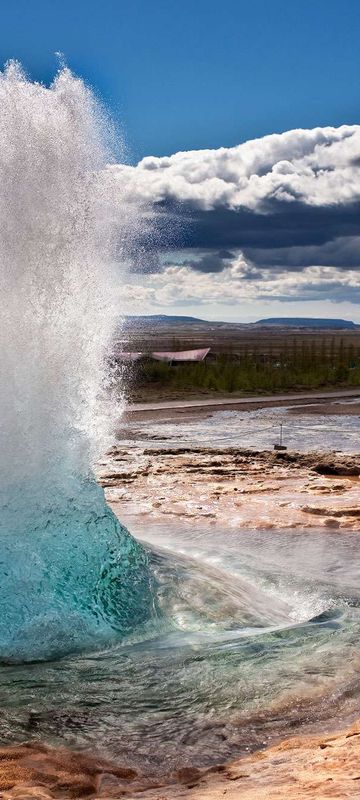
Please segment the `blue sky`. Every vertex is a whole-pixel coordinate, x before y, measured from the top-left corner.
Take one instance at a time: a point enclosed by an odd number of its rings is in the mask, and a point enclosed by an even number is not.
[[[113,114],[123,121],[133,160],[145,155],[169,154],[179,150],[231,146],[247,139],[292,128],[360,122],[360,19],[359,0],[196,0],[19,0],[12,3],[2,2],[0,56],[2,63],[10,57],[18,58],[33,78],[49,82],[56,67],[55,51],[62,51],[70,67],[90,82],[109,104]]]
[[[125,132],[130,166],[118,169],[121,191],[131,191],[152,205],[157,224],[148,241],[142,241],[142,255],[125,285],[131,313],[186,313],[211,319],[250,320],[266,316],[339,316],[360,321],[360,0],[163,0],[3,0],[1,17],[0,60],[19,59],[32,79],[50,83],[59,64],[55,54],[60,50],[70,68],[93,87]]]

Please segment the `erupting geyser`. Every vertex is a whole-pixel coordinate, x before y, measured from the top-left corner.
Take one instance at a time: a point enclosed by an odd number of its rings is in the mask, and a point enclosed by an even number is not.
[[[145,551],[121,526],[105,503],[103,493],[92,476],[91,465],[109,440],[110,415],[105,363],[115,315],[110,267],[115,245],[125,247],[131,231],[131,215],[127,209],[114,208],[106,166],[110,157],[104,116],[85,84],[63,68],[50,88],[30,82],[17,64],[11,62],[0,76],[0,269],[1,273],[0,484],[0,659],[25,660],[48,658],[107,641],[126,632],[152,614],[151,585]]]

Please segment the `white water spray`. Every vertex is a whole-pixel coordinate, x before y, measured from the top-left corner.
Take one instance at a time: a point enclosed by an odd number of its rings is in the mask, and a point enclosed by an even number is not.
[[[106,378],[106,360],[116,312],[110,268],[116,247],[127,241],[135,221],[133,210],[114,208],[105,168],[110,156],[106,119],[89,89],[66,69],[61,70],[50,89],[29,81],[16,63],[10,63],[0,77],[0,298],[1,320],[0,345],[0,656],[12,658],[44,657],[89,643],[95,630],[105,634],[108,627],[123,631],[147,614],[147,562],[141,549],[114,519],[92,477],[91,464],[108,443],[111,429]]]

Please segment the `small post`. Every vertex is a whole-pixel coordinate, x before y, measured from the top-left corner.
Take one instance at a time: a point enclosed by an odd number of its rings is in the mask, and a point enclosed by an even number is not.
[[[274,450],[281,451],[287,450],[287,446],[283,445],[283,423],[280,423],[280,429],[279,442],[278,444],[274,444]]]

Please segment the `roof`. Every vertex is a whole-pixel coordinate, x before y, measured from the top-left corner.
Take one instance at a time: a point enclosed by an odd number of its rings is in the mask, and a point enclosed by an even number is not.
[[[206,348],[182,351],[175,351],[153,352],[151,354],[152,358],[159,361],[172,362],[200,361],[204,360],[210,351],[210,347]]]

